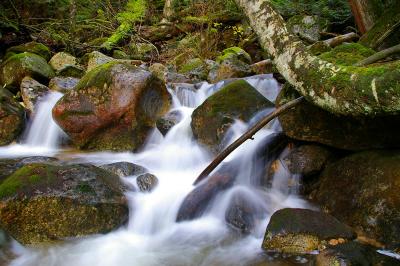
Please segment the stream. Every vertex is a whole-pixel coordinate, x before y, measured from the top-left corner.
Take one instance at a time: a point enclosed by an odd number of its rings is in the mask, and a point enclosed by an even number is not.
[[[262,254],[261,243],[271,214],[280,208],[314,208],[298,196],[299,176],[292,176],[279,164],[268,188],[259,186],[259,179],[263,177],[265,161],[258,159],[258,152],[270,135],[280,131],[280,124],[275,120],[255,135],[253,141],[248,141],[231,154],[224,162],[234,164],[237,168],[234,186],[218,194],[200,218],[190,221],[176,222],[177,213],[185,197],[194,188],[193,182],[214,157],[194,140],[190,125],[192,111],[211,95],[223,86],[224,82],[214,84],[203,83],[197,85],[197,91],[184,85],[169,88],[173,101],[172,109],[182,113],[182,120],[171,129],[164,138],[156,128],[150,135],[143,149],[136,153],[125,152],[121,153],[103,152],[85,153],[63,147],[64,132],[52,121],[51,110],[62,94],[58,93],[51,93],[37,106],[38,110],[27,128],[21,143],[0,148],[0,158],[7,158],[29,156],[52,156],[69,163],[91,163],[95,165],[125,161],[143,166],[158,178],[159,184],[151,193],[130,192],[126,195],[129,201],[130,215],[128,224],[122,228],[104,235],[95,235],[42,247],[23,247],[14,241],[11,246],[15,257],[9,264],[13,266],[44,265],[94,265],[99,266],[128,265],[250,265]],[[246,235],[236,232],[225,223],[225,214],[231,201],[236,195],[244,195],[258,212],[254,228]],[[281,86],[269,75],[260,75],[245,79],[265,97],[274,102]],[[239,137],[254,123],[270,110],[264,110],[247,123],[238,120],[230,128],[224,143],[229,144]],[[135,175],[122,180],[137,188]]]

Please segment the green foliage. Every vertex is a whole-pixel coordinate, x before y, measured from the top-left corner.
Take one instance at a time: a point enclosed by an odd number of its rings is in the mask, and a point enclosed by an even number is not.
[[[299,14],[317,15],[327,19],[333,23],[337,23],[341,24],[348,20],[352,15],[348,0],[321,0],[317,1],[313,0],[271,0],[272,3],[282,16],[286,18]]]
[[[334,48],[334,49],[329,52],[324,53],[320,55],[320,58],[335,64],[346,65],[351,66],[360,61],[374,54],[376,52],[369,48],[367,48],[360,44],[356,43],[350,43],[346,44],[343,44]]]
[[[121,24],[128,23],[134,23],[140,21],[144,16],[146,11],[147,1],[145,0],[129,0],[126,5],[126,7],[124,11],[118,14],[117,19]]]

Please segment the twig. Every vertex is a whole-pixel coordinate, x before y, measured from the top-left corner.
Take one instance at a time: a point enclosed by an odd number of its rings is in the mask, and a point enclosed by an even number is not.
[[[253,135],[261,129],[273,119],[292,108],[300,103],[304,100],[303,96],[300,97],[289,102],[277,108],[271,113],[264,118],[245,133],[238,139],[230,145],[224,150],[219,154],[217,156],[205,169],[197,178],[194,183],[194,185],[198,184],[201,181],[207,177],[226,157],[247,140],[253,138]]]
[[[396,53],[400,53],[400,44],[397,45],[392,47],[381,51],[376,53],[369,57],[355,64],[354,66],[365,66],[374,63],[391,55]]]

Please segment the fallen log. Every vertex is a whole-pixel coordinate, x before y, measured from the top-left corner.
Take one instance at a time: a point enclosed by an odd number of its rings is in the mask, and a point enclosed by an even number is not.
[[[369,57],[355,64],[354,66],[365,66],[374,63],[378,61],[386,58],[391,55],[396,53],[400,53],[400,44],[387,49],[386,49],[376,53]]]

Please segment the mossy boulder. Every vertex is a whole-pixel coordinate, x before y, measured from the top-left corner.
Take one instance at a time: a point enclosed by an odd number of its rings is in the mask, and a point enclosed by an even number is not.
[[[164,83],[149,72],[137,67],[116,62],[111,62],[100,66],[87,73],[80,81],[74,90],[67,92],[63,98],[53,107],[53,117],[60,126],[71,138],[76,146],[83,149],[106,150],[136,150],[143,144],[150,129],[154,128],[156,120],[169,110],[171,99]]]
[[[328,247],[316,256],[315,265],[318,266],[329,266],[340,265],[347,266],[354,265],[371,266],[376,265],[395,266],[400,264],[399,260],[379,253],[376,249],[370,246],[361,244],[354,241],[345,243]]]
[[[290,30],[296,35],[307,42],[314,43],[320,40],[321,38],[320,32],[326,31],[328,26],[328,21],[325,19],[318,16],[302,15],[296,15],[287,20],[287,24]]]
[[[312,194],[313,199],[329,212],[340,220],[363,232],[370,238],[376,239],[384,244],[398,248],[400,247],[399,237],[400,233],[400,196],[398,192],[400,188],[400,150],[377,150],[375,151],[367,151],[353,154],[327,166],[321,175],[319,188]]]
[[[85,69],[82,67],[83,66],[67,64],[69,65],[65,65],[59,69],[56,73],[56,75],[62,77],[66,77],[81,78],[85,73]]]
[[[0,88],[0,146],[9,144],[18,138],[24,127],[25,123],[25,111],[23,107],[16,101],[11,93],[4,88]]]
[[[206,146],[211,150],[215,152],[223,148],[223,140],[227,131],[236,118],[244,121],[248,121],[258,112],[264,109],[273,107],[273,104],[260,94],[257,90],[244,80],[237,80],[232,82],[208,98],[204,103],[193,111],[191,125],[194,136],[200,143]]]
[[[323,244],[332,239],[338,239],[349,240],[354,239],[356,235],[350,227],[338,221],[335,217],[321,212],[304,209],[285,208],[277,211],[272,215],[267,227],[262,247],[263,249],[287,253],[301,253],[310,252],[314,250],[318,250]]]
[[[6,59],[16,54],[18,54],[26,52],[32,53],[40,56],[46,60],[46,62],[49,61],[49,60],[51,56],[51,52],[49,48],[43,44],[41,43],[34,42],[31,42],[23,44],[16,46],[11,47],[6,50],[5,60]]]
[[[27,76],[21,82],[21,84],[20,89],[22,98],[25,106],[31,113],[35,113],[35,105],[49,92],[49,88],[46,86],[38,82],[32,78]]]
[[[199,58],[193,58],[195,59],[191,59],[179,67],[179,73],[184,74],[192,79],[195,79],[199,81],[206,80],[208,75],[208,66],[205,61]]]
[[[115,163],[107,164],[99,166],[100,168],[113,173],[114,174],[118,175],[120,177],[125,177],[137,175],[147,172],[147,169],[143,167],[142,166],[127,162],[117,162]]]
[[[74,237],[81,237],[92,234],[106,233],[124,224],[128,218],[128,208],[122,192],[118,190],[119,177],[96,167],[91,165],[79,165],[59,166],[47,164],[30,164],[24,166],[5,179],[0,186],[0,225],[10,235],[19,242],[25,245],[54,241]]]
[[[351,66],[376,53],[375,51],[360,44],[356,43],[346,43],[336,47],[328,52],[322,53],[319,57],[322,59],[335,64]]]
[[[226,60],[235,58],[248,64],[250,64],[252,60],[250,55],[240,47],[231,47],[222,51],[221,55],[217,57],[216,61],[217,63],[221,63]]]
[[[56,71],[58,71],[67,65],[76,65],[77,63],[77,59],[73,56],[65,52],[59,52],[52,57],[49,62],[50,66]]]
[[[335,115],[311,104],[305,101],[283,114],[279,116],[279,120],[286,135],[294,139],[319,143],[341,149],[350,150],[361,150],[377,148],[394,147],[400,147],[400,133],[399,135],[400,116],[396,115],[391,116],[365,117],[352,117]],[[285,85],[278,97],[277,102],[278,106],[299,97],[297,92]]]
[[[29,76],[42,83],[46,84],[48,80],[54,77],[54,73],[52,69],[43,58],[37,55],[32,53],[25,52],[23,53],[17,54],[10,57],[0,65],[0,85],[14,92],[18,91],[22,80],[25,76]]]
[[[49,89],[51,90],[60,92],[65,93],[70,90],[72,90],[75,88],[78,83],[80,79],[71,77],[54,77],[56,78],[52,78],[49,83]]]

